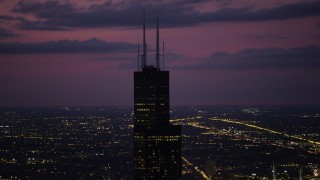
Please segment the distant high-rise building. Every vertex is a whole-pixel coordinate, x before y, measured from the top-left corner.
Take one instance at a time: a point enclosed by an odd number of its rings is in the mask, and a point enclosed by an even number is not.
[[[143,24],[143,51],[141,56],[139,51],[138,54],[138,71],[134,72],[134,179],[181,179],[181,126],[170,125],[169,120],[170,115],[169,104],[169,71],[160,70],[159,62],[160,58],[159,49],[159,33],[158,18],[157,20],[157,28],[156,59],[156,66],[147,66],[146,57],[145,21]]]
[[[304,179],[303,176],[303,167],[301,166],[299,166],[299,180],[303,180]]]
[[[276,165],[273,161],[273,166],[272,170],[273,176],[273,180],[277,180],[277,174]]]
[[[213,179],[216,175],[217,168],[216,167],[216,162],[214,160],[210,159],[208,159],[208,161],[207,159],[205,163],[205,167],[204,171],[205,169],[205,174],[207,174],[210,179]]]

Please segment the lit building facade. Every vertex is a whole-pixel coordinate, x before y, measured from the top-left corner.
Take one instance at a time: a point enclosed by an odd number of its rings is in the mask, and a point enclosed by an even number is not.
[[[144,33],[143,54],[138,56],[141,61],[141,70],[134,72],[134,179],[181,179],[181,126],[170,125],[169,120],[170,115],[169,94],[169,71],[164,71],[159,68],[159,32],[157,27],[157,51],[156,56],[157,66],[146,66],[146,59],[145,26],[144,27]]]

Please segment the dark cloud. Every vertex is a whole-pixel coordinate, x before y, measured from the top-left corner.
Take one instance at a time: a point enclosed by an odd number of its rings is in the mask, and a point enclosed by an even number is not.
[[[42,2],[35,2],[29,3],[25,1],[19,1],[15,7],[13,7],[12,11],[15,12],[23,13],[23,14],[36,12],[36,15],[39,16],[45,16],[53,12],[58,13],[62,13],[75,10],[71,4],[67,3],[62,4],[57,1],[47,1],[40,3]]]
[[[289,49],[271,48],[261,49],[246,49],[232,54],[224,52],[217,52],[211,55],[204,63],[175,67],[179,69],[250,69],[273,68],[309,68],[313,67],[320,68],[320,46],[308,46],[306,47],[295,48]]]
[[[17,34],[13,33],[10,31],[1,27],[0,28],[0,38],[7,38],[17,36]]]
[[[81,41],[73,40],[75,41],[68,40],[52,41],[40,43],[0,43],[0,54],[47,54],[53,53],[51,54],[60,53],[95,53],[97,52],[102,53],[106,52],[129,51],[135,50],[137,48],[136,45],[122,42],[108,42],[102,41],[94,38],[85,41]]]
[[[1,21],[6,20],[13,20],[13,17],[5,15],[0,15],[0,20],[3,20]]]
[[[205,2],[206,0],[199,1],[190,0],[186,1],[173,1],[169,3],[147,3],[150,1],[127,1],[115,4],[110,3],[109,1],[103,4],[93,5],[88,8],[80,8],[68,3],[63,4],[56,1],[34,2],[32,3],[24,1],[20,1],[12,10],[17,13],[33,13],[38,20],[31,22],[22,22],[21,29],[49,29],[54,30],[54,28],[81,27],[81,28],[98,27],[137,27],[141,22],[141,15],[142,9],[146,9],[147,16],[153,19],[153,16],[158,16],[162,19],[166,19],[160,23],[164,27],[176,27],[191,26],[202,23],[221,22],[259,21],[272,20],[278,20],[316,16],[320,16],[320,1],[306,1],[292,4],[288,4],[273,8],[258,10],[253,10],[249,8],[222,8],[218,10],[210,12],[201,12],[197,11],[192,4]]]
[[[265,35],[252,35],[247,37],[250,39],[260,40],[273,39],[284,39],[288,38],[285,36],[281,36],[275,35],[267,34]]]
[[[23,17],[10,16],[6,15],[0,15],[0,21],[15,21],[19,22],[25,20]]]
[[[21,20],[19,25],[19,29],[26,30],[36,30],[53,31],[65,31],[70,30],[70,28],[58,26],[53,24],[47,23],[49,22],[33,21],[27,20],[23,19],[25,20]]]
[[[131,8],[129,9],[118,9],[122,5],[118,4],[112,4],[112,5],[108,2],[104,4],[100,5],[94,5],[86,9],[81,8],[79,9],[74,6],[70,4],[61,4],[56,1],[37,2],[31,3],[20,1],[15,7],[12,11],[24,14],[29,13],[34,14],[34,16],[38,18],[38,20],[21,22],[20,29],[53,30],[57,29],[60,30],[66,29],[72,27],[90,28],[93,27],[108,27],[131,26],[136,26],[141,23],[141,17],[134,19],[142,9]]]

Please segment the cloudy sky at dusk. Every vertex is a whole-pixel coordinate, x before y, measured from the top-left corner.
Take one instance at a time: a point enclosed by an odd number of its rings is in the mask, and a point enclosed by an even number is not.
[[[146,11],[147,40],[148,48],[148,64],[155,64],[155,34],[156,16],[160,21],[160,41],[165,41],[165,69],[170,71],[171,105],[262,104],[320,104],[320,1],[314,0],[187,0],[161,0],[157,1],[137,0],[35,0],[22,1],[14,0],[0,0],[0,106],[104,105],[133,105],[133,73],[137,68],[137,44],[142,42],[142,10]]]

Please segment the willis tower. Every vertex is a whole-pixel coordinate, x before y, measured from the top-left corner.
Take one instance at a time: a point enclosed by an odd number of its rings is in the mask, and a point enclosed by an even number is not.
[[[157,20],[156,43],[156,53],[155,55],[156,65],[147,65],[146,60],[146,53],[145,20],[145,15],[143,15],[144,20],[143,25],[143,51],[141,55],[138,49],[138,71],[134,71],[134,179],[181,179],[181,127],[176,125],[170,125],[169,120],[170,116],[169,111],[169,71],[161,70],[159,63],[160,59],[159,48],[159,31],[158,18]]]

